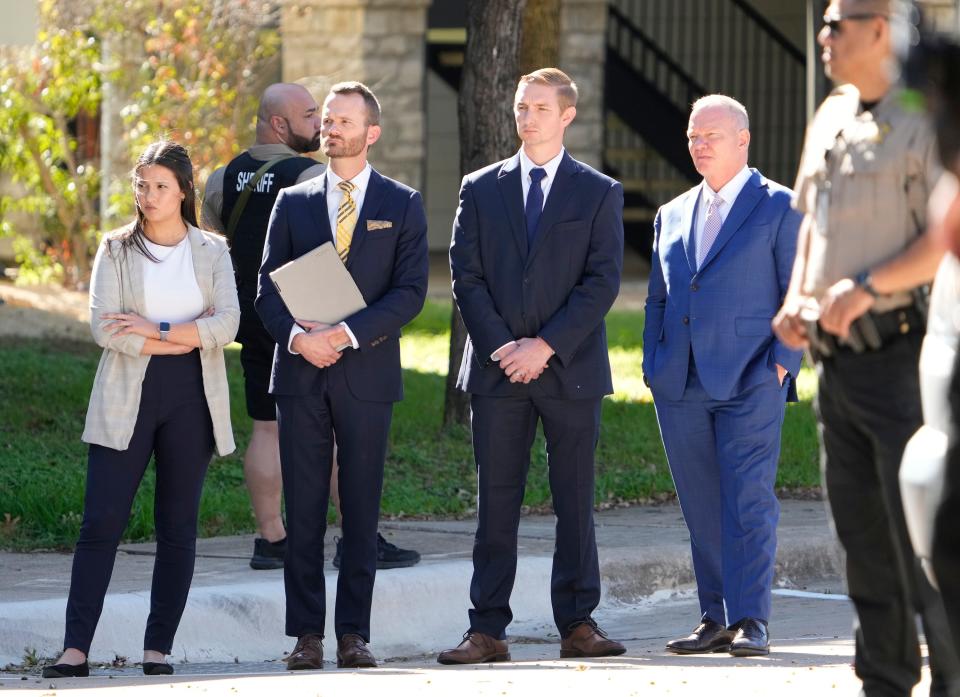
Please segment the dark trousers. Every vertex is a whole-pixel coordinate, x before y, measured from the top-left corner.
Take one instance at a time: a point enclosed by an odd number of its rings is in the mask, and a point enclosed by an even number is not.
[[[199,352],[178,356],[152,356],[146,372],[135,429],[127,450],[120,451],[93,444],[89,449],[84,515],[74,556],[66,616],[65,648],[75,648],[88,654],[112,573],[118,545],[129,518],[133,501],[152,454],[156,458],[155,523],[157,546],[151,593],[151,607],[145,632],[144,649],[169,654],[185,606],[194,568],[198,513],[203,482],[214,447],[212,424],[203,390]]]
[[[478,473],[478,524],[473,553],[474,570],[470,590],[473,607],[469,614],[470,629],[502,639],[513,616],[509,602],[516,575],[518,526],[530,459],[530,449],[535,438],[538,419],[542,422],[548,453],[549,481],[556,520],[556,541],[552,571],[551,594],[554,619],[562,637],[568,636],[572,624],[588,619],[599,602],[601,589],[593,513],[594,493],[594,453],[599,435],[601,399],[564,400],[536,396],[516,397],[471,396],[473,443]]]
[[[817,402],[825,483],[837,533],[846,551],[848,592],[856,608],[855,642],[856,648],[855,668],[867,697],[884,696],[908,697],[919,679],[921,662],[915,616],[920,612],[929,649],[933,682],[931,695],[948,695],[947,683],[956,679],[960,670],[954,648],[951,644],[940,597],[928,583],[914,555],[905,525],[898,476],[904,445],[922,423],[918,366],[922,335],[916,333],[897,337],[879,351],[857,354],[841,352],[818,363],[819,386]]]
[[[370,642],[370,618],[377,557],[377,532],[387,443],[393,403],[361,401],[353,396],[345,379],[343,366],[339,363],[318,372],[317,381],[310,392],[302,396],[276,395],[283,485],[287,517],[287,552],[284,570],[286,601],[286,634],[297,637],[307,634],[324,634],[326,607],[323,548],[329,497],[334,429],[338,448],[339,481],[342,521],[342,554],[338,582],[334,624],[337,638],[355,633]]]
[[[769,621],[777,541],[776,532],[780,507],[774,491],[780,445],[780,437],[788,385],[779,385],[776,373],[771,370],[768,382],[761,383],[728,400],[712,400],[702,386],[691,354],[687,383],[680,400],[667,400],[654,393],[658,422],[684,518],[690,532],[692,556],[702,617],[727,626],[746,618]]]
[[[960,442],[956,438],[948,454],[944,486],[944,497],[937,515],[932,560],[955,646],[960,647]],[[953,372],[949,397],[950,401],[951,419],[955,434],[960,434],[960,353],[958,353]]]

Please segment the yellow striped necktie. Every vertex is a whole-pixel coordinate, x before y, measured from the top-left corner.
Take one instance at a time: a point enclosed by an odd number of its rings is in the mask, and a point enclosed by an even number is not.
[[[338,253],[341,259],[345,263],[348,256],[352,239],[358,216],[356,206],[351,194],[357,187],[352,182],[344,180],[338,183],[337,187],[344,193],[337,213],[336,240]]]

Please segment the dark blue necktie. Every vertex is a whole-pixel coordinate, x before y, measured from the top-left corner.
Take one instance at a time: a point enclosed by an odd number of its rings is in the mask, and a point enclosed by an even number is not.
[[[525,213],[528,244],[528,250],[532,248],[536,238],[539,221],[542,213],[544,201],[541,181],[546,175],[546,171],[542,168],[537,167],[530,170],[531,184],[528,193],[525,205]]]

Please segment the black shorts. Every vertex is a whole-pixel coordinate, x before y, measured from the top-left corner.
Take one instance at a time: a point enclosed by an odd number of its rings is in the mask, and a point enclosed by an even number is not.
[[[252,302],[241,301],[241,318],[236,341],[241,344],[240,358],[245,380],[245,392],[247,411],[251,418],[262,421],[276,421],[275,399],[268,392],[273,363],[275,343],[263,326],[259,317],[255,311]]]

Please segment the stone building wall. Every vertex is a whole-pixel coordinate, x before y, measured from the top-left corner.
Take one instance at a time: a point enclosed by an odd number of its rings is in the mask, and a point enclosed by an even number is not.
[[[281,17],[283,80],[305,84],[320,102],[333,83],[346,80],[359,80],[372,88],[381,103],[383,134],[369,156],[378,171],[420,190],[424,182],[425,128],[424,96],[426,12],[431,0],[295,0],[284,5]]]
[[[606,49],[607,0],[562,0],[560,25],[561,33],[559,49],[560,58],[559,67],[569,74],[579,86],[579,100],[576,119],[567,130],[565,142],[568,150],[572,156],[598,169],[602,167],[604,108],[604,68]]]

